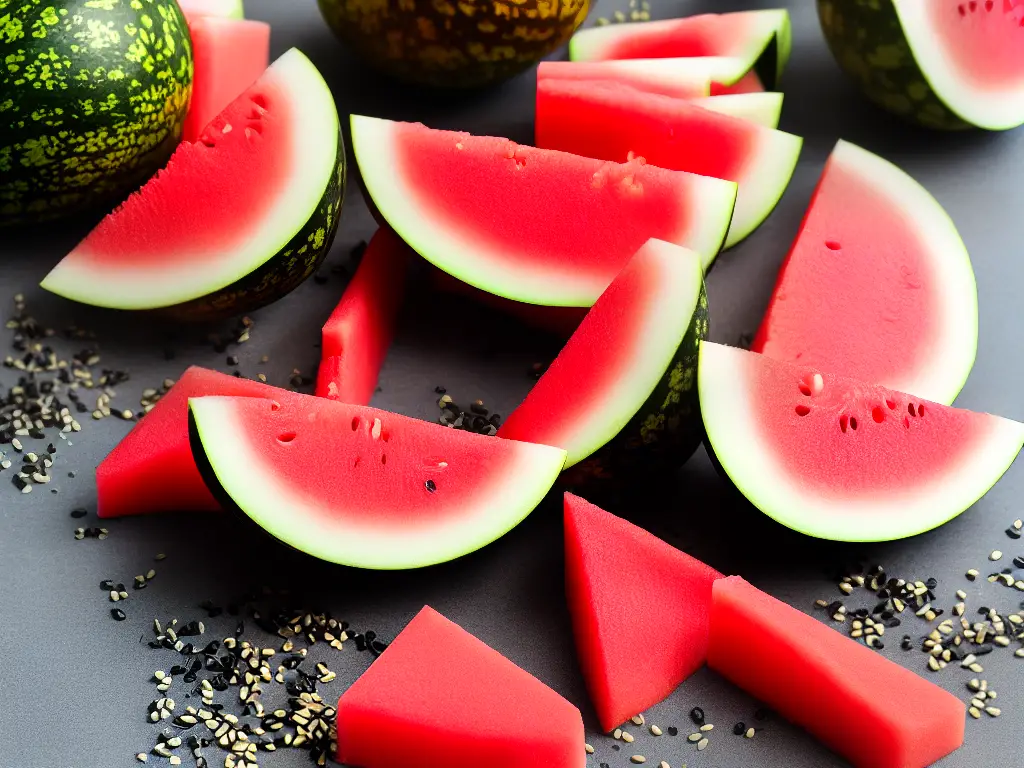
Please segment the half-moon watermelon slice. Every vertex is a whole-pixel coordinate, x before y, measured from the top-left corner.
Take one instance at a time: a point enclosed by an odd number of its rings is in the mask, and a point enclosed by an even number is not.
[[[775,90],[788,61],[792,44],[790,18],[785,8],[717,14],[705,14],[685,18],[610,25],[579,30],[570,41],[570,58],[576,61],[598,60],[709,57],[731,57],[744,61],[744,70],[754,70],[763,82]]]
[[[460,557],[493,542],[520,523],[543,499],[564,466],[565,452],[556,448],[487,437],[374,409],[299,394],[285,402],[248,398],[208,397],[189,400],[190,434],[194,458],[207,485],[226,508],[240,510],[270,534],[298,550],[327,561],[370,569],[403,569],[424,567]]]
[[[712,587],[723,575],[642,529],[568,493],[564,499],[566,578],[567,597],[580,664],[602,728],[608,732],[628,719],[667,697],[675,688],[706,662]],[[637,653],[637,637],[654,640]]]
[[[234,101],[206,129],[198,142],[181,144],[166,167],[97,227],[43,279],[41,287],[76,301],[116,309],[163,309],[185,318],[211,318],[251,310],[275,300],[310,276],[330,248],[337,227],[345,182],[344,146],[333,95],[315,66],[295,48],[278,59],[252,87]]]
[[[601,296],[549,368],[497,432],[500,437],[560,447],[567,451],[566,468],[585,462],[573,476],[614,479],[635,478],[641,472],[679,468],[699,445],[702,436],[695,385],[698,344],[708,333],[708,311],[701,264],[697,254],[654,239],[642,247]]]
[[[883,541],[907,537],[933,529],[954,518],[980,499],[1007,471],[1024,444],[1024,424],[987,414],[955,409],[869,383],[838,377],[812,366],[783,363],[761,354],[705,342],[701,344],[697,386],[709,444],[724,472],[751,503],[782,524],[815,537],[845,541]]]
[[[846,142],[839,142],[828,162],[798,236],[780,272],[775,291],[751,349],[776,358],[875,383],[945,404],[952,404],[968,376],[975,360],[978,335],[977,289],[969,256],[953,222],[935,199],[903,171],[882,158]]]
[[[571,62],[561,61],[544,61],[539,64],[537,71],[538,82],[548,79],[562,79],[587,81],[602,80],[613,81],[642,91],[680,98],[710,97],[713,82],[739,82],[747,68],[742,60],[723,57],[698,58],[639,59]]]
[[[690,248],[708,265],[721,249],[732,215],[736,185],[721,180],[655,168],[640,161],[611,163],[516,144],[507,139],[428,129],[423,125],[352,116],[353,145],[366,190],[381,215],[406,242],[431,263],[474,287],[520,302],[556,306],[591,306],[640,246],[653,237]]]
[[[541,147],[616,162],[639,156],[654,166],[735,181],[739,187],[734,217],[725,246],[732,246],[752,233],[774,209],[792,177],[802,146],[801,137],[765,128],[752,122],[700,108],[683,100],[647,93],[609,83],[544,80],[538,83],[536,113],[536,144]]]

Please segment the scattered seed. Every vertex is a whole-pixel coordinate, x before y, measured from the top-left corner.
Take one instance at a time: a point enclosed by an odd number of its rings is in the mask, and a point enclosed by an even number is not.
[[[631,720],[635,725],[639,726],[643,726],[645,723],[645,719],[642,713],[636,715],[631,718]]]
[[[646,757],[639,755],[633,755],[630,759],[632,763],[637,764],[642,764],[646,762]]]
[[[706,738],[702,738],[697,744],[698,751],[702,751],[707,748],[709,744],[709,740]]]
[[[585,750],[586,754],[594,754],[595,752],[595,748],[587,742],[585,745]]]
[[[661,736],[663,733],[662,729],[656,725],[651,725],[650,730],[651,734],[656,737]]]
[[[700,731],[705,732],[707,732],[713,730],[714,726],[713,724],[705,724],[700,727]]]
[[[692,743],[699,742],[703,737],[701,733],[697,732],[698,733],[693,733],[688,736],[688,741]]]

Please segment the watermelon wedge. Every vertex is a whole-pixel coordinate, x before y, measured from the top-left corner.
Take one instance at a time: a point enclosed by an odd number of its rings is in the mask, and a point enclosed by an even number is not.
[[[344,146],[333,95],[314,65],[294,48],[276,61],[257,82],[208,126],[198,142],[180,144],[167,167],[96,227],[42,282],[43,288],[76,301],[116,309],[161,309],[188,320],[221,317],[261,307],[293,289],[311,274],[328,251],[337,228],[345,181]]]
[[[538,505],[552,486],[565,462],[564,450],[483,436],[381,411],[298,394],[286,401],[223,397],[190,399],[190,436],[194,458],[208,487],[225,507],[242,512],[276,538],[305,553],[331,562],[371,569],[411,569],[441,563],[480,549],[510,531]]]
[[[281,401],[298,396],[289,391],[199,367],[189,367],[174,385],[97,467],[96,478],[99,517],[106,518],[161,512],[186,511],[213,511],[221,508],[207,488],[193,460],[188,433],[188,398],[210,395],[269,398]]]
[[[857,768],[926,768],[962,745],[965,727],[965,705],[948,692],[811,617],[753,587],[737,576],[716,581],[713,586],[708,666],[797,725],[803,727]]]
[[[704,342],[700,350],[698,389],[708,441],[724,472],[756,507],[782,524],[812,536],[843,541],[881,541],[907,537],[935,528],[963,512],[982,496],[1003,476],[1024,444],[1024,425],[991,415],[954,409],[875,385],[835,376],[810,365],[790,365],[760,354]]]
[[[719,95],[703,98],[690,99],[690,103],[707,110],[751,122],[769,129],[776,129],[780,122],[784,96],[781,92],[758,92],[752,93]]]
[[[566,468],[587,461],[576,477],[635,479],[638,473],[680,467],[701,442],[701,433],[695,385],[698,344],[708,333],[708,310],[701,263],[698,255],[662,241],[652,240],[643,246],[604,292],[522,404],[511,413],[497,433],[501,437],[559,447],[567,451]]]
[[[765,128],[741,119],[708,111],[681,100],[654,94],[638,93],[633,89],[606,83],[546,80],[538,83],[536,111],[536,143],[540,147],[616,162],[639,156],[654,166],[735,181],[739,187],[734,218],[725,245],[732,246],[751,234],[775,208],[792,176],[803,144],[801,137]]]
[[[380,370],[392,341],[405,292],[405,283],[411,255],[407,247],[388,227],[381,227],[369,242],[356,273],[346,288],[341,300],[322,329],[322,360],[318,375],[316,394],[356,405],[367,405],[375,393]]]
[[[178,0],[178,4],[190,23],[197,17],[216,17],[232,19],[244,19],[244,5],[243,0]]]
[[[784,8],[719,14],[707,14],[677,19],[619,24],[589,28],[577,32],[570,41],[570,58],[576,61],[602,60],[707,57],[729,57],[742,60],[745,71],[754,70],[763,82],[775,90],[789,58],[792,40],[789,14]]]
[[[732,215],[736,185],[714,179],[664,170],[637,162],[616,164],[522,146],[505,139],[429,129],[422,125],[352,116],[353,145],[366,190],[384,220],[423,257],[441,269],[475,287],[519,302],[557,306],[591,306],[638,248],[651,237],[689,247],[708,265],[719,252]]]
[[[567,598],[581,667],[602,728],[608,732],[638,713],[666,698],[678,685],[706,662],[713,585],[723,575],[638,527],[570,494],[564,495]],[[637,654],[637,637],[657,638]]]
[[[585,768],[583,721],[577,708],[525,671],[434,610],[425,606],[366,672],[340,697],[337,709],[337,762],[364,768],[520,768],[527,765],[539,768]]]
[[[729,86],[720,80],[711,84],[711,95],[736,95],[763,92],[767,90],[755,71],[750,71],[739,80]]]
[[[270,46],[270,26],[262,22],[212,16],[189,17],[189,27],[193,44],[195,72],[191,100],[183,131],[182,141],[197,142],[207,125],[263,74],[269,64]]]
[[[892,163],[842,140],[832,153],[797,238],[781,270],[773,296],[751,349],[782,360],[815,366],[834,373],[876,383],[944,404],[953,403],[974,364],[978,335],[977,289],[969,255],[953,223],[937,201],[922,187]]]
[[[546,61],[540,63],[537,70],[538,82],[550,79],[561,80],[590,81],[599,80],[616,82],[642,91],[680,98],[710,97],[713,82],[739,82],[747,68],[742,60],[723,57],[680,58],[591,61],[580,62]]]

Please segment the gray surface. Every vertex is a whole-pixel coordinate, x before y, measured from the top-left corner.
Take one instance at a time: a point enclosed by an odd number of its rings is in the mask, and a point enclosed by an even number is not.
[[[57,495],[38,491],[21,498],[0,473],[0,716],[0,768],[108,768],[133,764],[133,754],[152,745],[156,729],[144,722],[144,709],[155,694],[148,675],[174,662],[138,643],[155,616],[195,617],[195,604],[207,597],[224,600],[253,583],[307,589],[310,603],[327,607],[357,625],[395,634],[424,602],[433,605],[581,706],[590,729],[596,726],[574,661],[562,593],[558,503],[543,508],[503,541],[466,560],[420,573],[373,575],[312,563],[247,533],[228,520],[178,515],[112,522],[109,540],[74,542],[69,511],[76,506],[94,507],[93,467],[126,431],[124,423],[110,419],[87,428],[57,460]],[[808,137],[795,180],[775,214],[749,241],[720,259],[709,281],[714,338],[731,343],[758,323],[782,258],[799,224],[825,157],[840,135],[898,162],[933,191],[954,217],[973,255],[980,295],[981,331],[977,364],[958,404],[1021,419],[1019,297],[1024,278],[1015,234],[1024,205],[1024,134],[943,136],[920,132],[886,117],[857,98],[824,50],[810,2],[793,0],[795,29],[782,127]],[[962,585],[973,603],[1015,610],[1019,594],[986,584],[968,585],[961,574],[970,566],[986,569],[986,554],[997,545],[1011,555],[1023,551],[1001,533],[1018,512],[1024,477],[1018,464],[978,506],[939,531],[904,542],[866,547],[827,545],[792,534],[760,516],[719,482],[702,452],[685,469],[673,490],[659,499],[637,500],[632,517],[722,570],[737,573],[807,611],[816,597],[838,594],[824,574],[844,558],[883,562],[893,573],[939,578],[943,601]],[[480,397],[505,414],[530,387],[525,369],[557,346],[460,304],[423,301],[412,307],[384,372],[376,405],[420,417],[433,416],[433,386],[444,383],[459,401]],[[530,74],[489,93],[466,96],[424,95],[380,81],[342,52],[321,23],[313,0],[248,0],[249,16],[274,22],[274,54],[296,44],[308,53],[329,78],[343,112],[354,111],[530,140],[533,86]],[[80,325],[96,328],[106,365],[131,369],[132,381],[119,388],[119,401],[132,406],[141,390],[196,363],[227,370],[223,356],[187,333],[174,343],[179,357],[168,363],[161,354],[165,333],[126,318],[72,306],[35,288],[38,280],[80,233],[49,226],[45,235],[0,240],[3,276],[0,303],[6,309],[14,292],[24,291],[40,321],[61,329],[73,315]],[[651,721],[682,726],[689,707],[700,703],[720,729],[711,749],[698,756],[679,739],[613,753],[608,740],[592,735],[600,759],[621,767],[635,750],[691,766],[826,766],[843,764],[796,730],[773,720],[752,743],[732,736],[728,727],[751,716],[754,704],[709,672],[703,670],[654,711]],[[340,277],[323,286],[311,282],[257,316],[252,342],[239,350],[245,375],[266,372],[271,383],[285,384],[293,366],[309,373],[316,368],[318,329],[344,287]],[[1002,652],[986,659],[986,675],[999,690],[1002,719],[968,723],[967,746],[943,766],[1001,764],[1020,742],[1022,696],[1014,691],[1024,661]],[[158,550],[169,554],[150,589],[130,596],[127,622],[113,623],[98,584],[103,578],[125,581],[148,568]],[[374,228],[353,180],[331,263],[344,263],[350,247]],[[684,2],[658,2],[658,15],[772,5],[769,1]],[[368,657],[347,651],[331,660],[340,680],[328,690],[338,692],[365,667]],[[281,752],[261,758],[263,767],[308,765],[306,753]],[[962,697],[968,673],[953,668],[932,678]],[[886,652],[925,674],[922,653],[901,654],[891,646]],[[637,628],[637,654],[656,641]],[[607,14],[617,6],[604,1],[595,12]],[[10,385],[11,371],[0,369],[0,382]]]

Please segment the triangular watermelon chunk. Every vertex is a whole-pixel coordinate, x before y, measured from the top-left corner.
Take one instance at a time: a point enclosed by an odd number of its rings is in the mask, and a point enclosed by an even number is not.
[[[566,589],[579,659],[602,728],[609,731],[668,695],[706,661],[712,584],[723,575],[647,532],[571,494],[565,494]],[[640,654],[636,652],[637,633],[657,639]]]
[[[534,677],[431,608],[425,607],[339,700],[337,710],[337,761],[346,765],[379,768],[583,768],[585,761],[583,722],[579,710]]]

